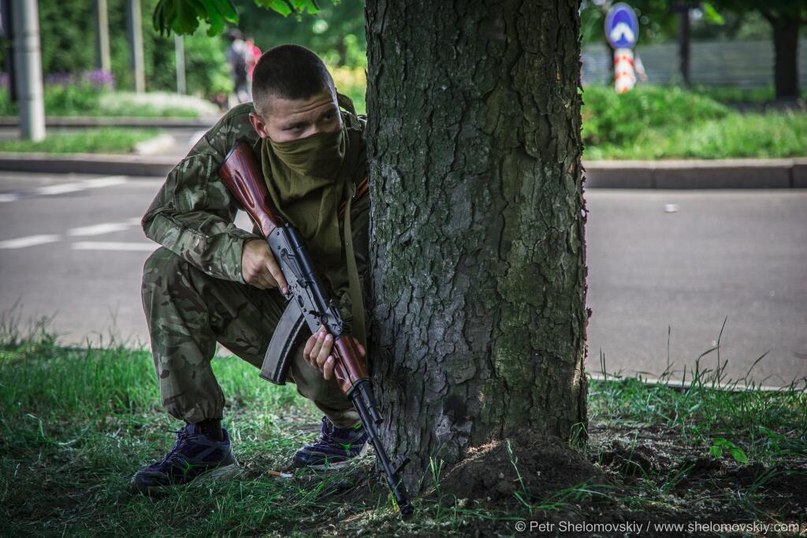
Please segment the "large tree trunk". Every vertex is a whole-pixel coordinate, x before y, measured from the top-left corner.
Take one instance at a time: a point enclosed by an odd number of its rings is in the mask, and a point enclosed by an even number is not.
[[[583,370],[586,328],[584,230],[585,214],[581,179],[579,2],[575,0],[526,0],[443,2],[431,0],[368,0],[368,132],[372,205],[374,379],[384,384],[379,400],[392,425],[386,432],[388,445],[413,459],[407,477],[412,484],[433,458],[456,463],[472,447],[526,430],[536,437],[555,436],[565,440],[585,421],[586,385]]]

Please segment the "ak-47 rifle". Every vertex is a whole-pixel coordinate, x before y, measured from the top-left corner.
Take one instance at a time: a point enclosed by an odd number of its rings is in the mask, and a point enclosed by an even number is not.
[[[238,200],[265,238],[288,284],[288,305],[272,338],[263,363],[261,377],[277,384],[284,384],[293,348],[306,324],[313,334],[323,325],[334,338],[335,376],[342,390],[349,398],[359,414],[362,423],[375,450],[376,456],[402,515],[406,517],[414,512],[404,485],[399,475],[408,458],[397,467],[393,467],[379,438],[377,427],[383,420],[374,403],[365,361],[361,356],[352,338],[348,337],[338,310],[332,306],[326,291],[315,271],[314,266],[298,231],[280,218],[270,199],[266,185],[257,165],[254,154],[248,143],[241,141],[229,152],[219,171],[219,175],[233,196]]]

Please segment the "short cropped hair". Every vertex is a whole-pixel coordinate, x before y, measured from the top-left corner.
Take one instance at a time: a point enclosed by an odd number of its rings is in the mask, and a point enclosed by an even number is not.
[[[273,96],[291,100],[308,99],[324,91],[334,91],[334,82],[323,61],[313,52],[305,47],[290,44],[275,47],[265,52],[260,58],[254,69],[252,87],[253,101],[259,114],[267,112],[268,99]]]

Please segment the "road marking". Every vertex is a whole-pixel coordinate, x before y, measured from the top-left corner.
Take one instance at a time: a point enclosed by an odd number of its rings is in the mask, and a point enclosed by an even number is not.
[[[62,238],[58,235],[36,235],[3,241],[0,241],[0,249],[15,249],[24,248],[51,243],[59,241]]]
[[[104,178],[90,179],[82,181],[82,184],[86,186],[86,188],[102,188],[106,187],[120,185],[128,182],[126,176],[110,176]]]
[[[36,196],[45,196],[63,194],[81,191],[86,189],[86,187],[78,183],[65,183],[61,184],[51,185],[35,189],[32,194]]]
[[[64,183],[45,186],[37,188],[30,192],[26,193],[12,193],[0,194],[0,203],[7,202],[13,202],[24,198],[36,196],[48,196],[72,193],[90,189],[102,188],[124,184],[128,181],[126,176],[110,176],[100,178],[83,180],[78,182]]]
[[[68,231],[66,235],[73,236],[92,236],[128,230],[132,225],[127,222],[119,222],[117,223],[105,223],[83,227],[75,228]]]
[[[74,250],[92,250],[115,251],[152,251],[160,246],[154,243],[140,242],[92,242],[86,241],[84,242],[76,242],[71,245]]]

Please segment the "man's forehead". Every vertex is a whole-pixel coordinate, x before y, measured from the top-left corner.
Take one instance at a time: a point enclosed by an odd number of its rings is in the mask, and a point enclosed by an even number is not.
[[[278,96],[267,96],[267,119],[273,119],[279,121],[316,114],[337,107],[335,96],[330,91],[324,91],[307,99],[289,99]]]

